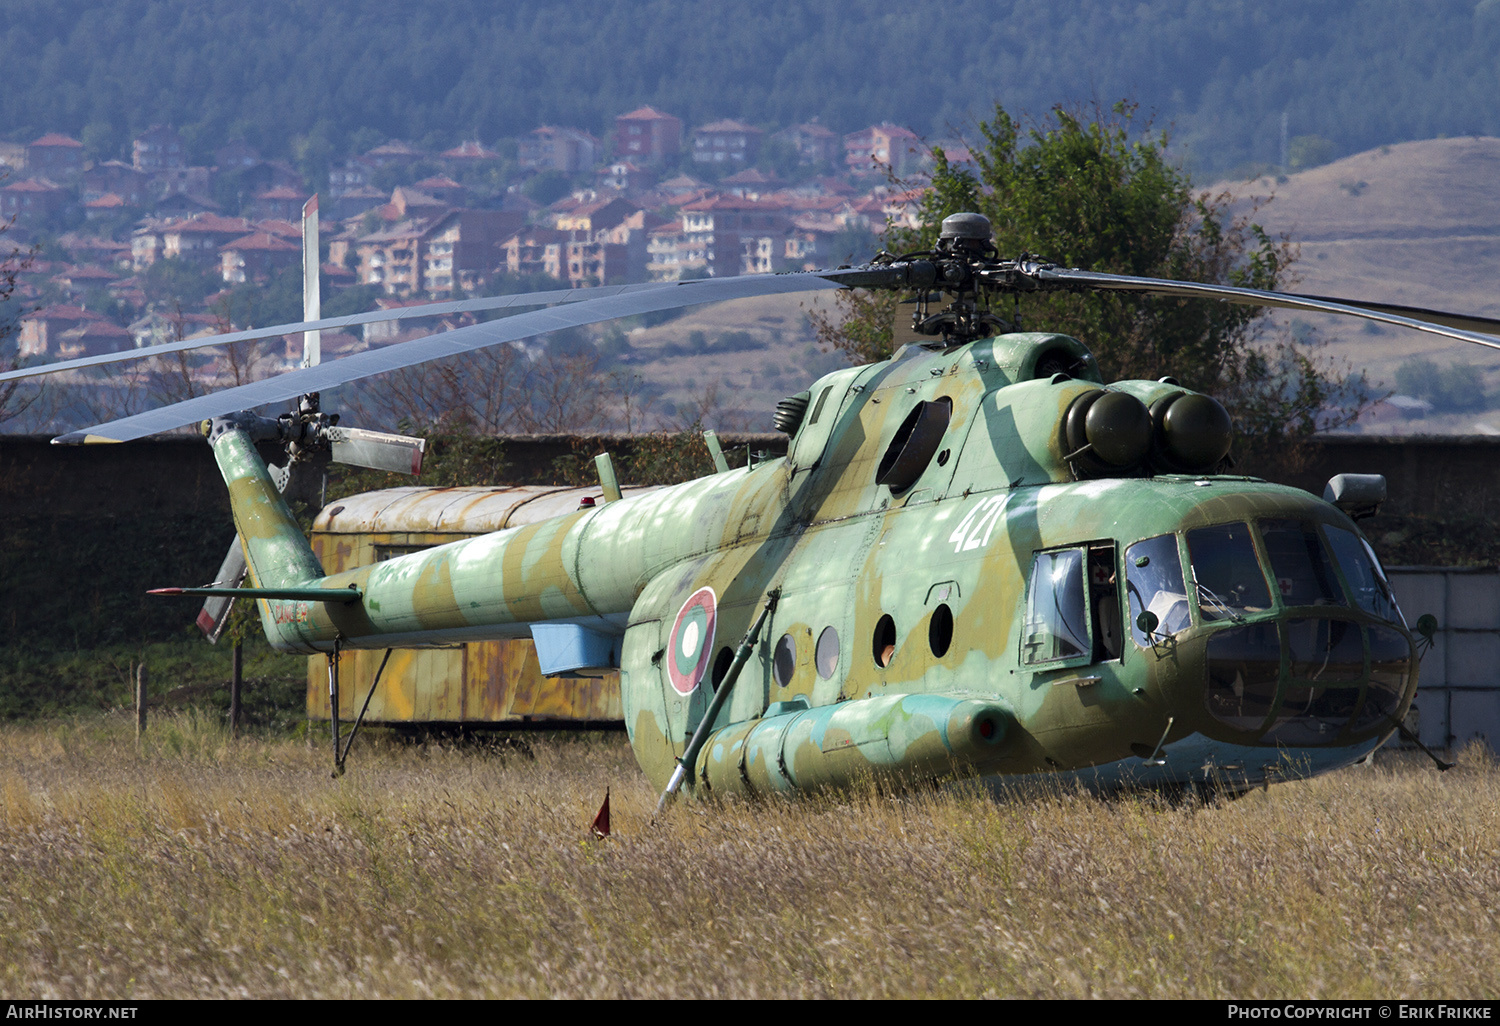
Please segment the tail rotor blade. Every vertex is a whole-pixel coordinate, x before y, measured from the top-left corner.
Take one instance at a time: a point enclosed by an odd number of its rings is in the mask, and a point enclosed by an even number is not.
[[[426,439],[353,428],[334,427],[327,430],[326,436],[332,444],[332,459],[338,463],[416,476],[420,474]]]
[[[196,620],[197,625],[203,632],[210,643],[216,644],[226,627],[235,598],[214,596],[207,599]],[[239,587],[248,572],[241,541],[236,534],[214,580],[215,586],[228,587]]]

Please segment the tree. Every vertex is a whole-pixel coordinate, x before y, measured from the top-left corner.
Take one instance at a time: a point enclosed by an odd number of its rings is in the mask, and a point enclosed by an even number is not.
[[[935,148],[932,178],[919,207],[918,228],[887,230],[887,248],[900,253],[928,249],[935,243],[942,219],[952,213],[969,209],[989,216],[1001,255],[1037,254],[1060,265],[1107,272],[1275,290],[1284,285],[1297,249],[1286,239],[1273,239],[1244,213],[1232,212],[1232,196],[1194,192],[1187,174],[1169,161],[1166,134],[1132,132],[1132,106],[1121,104],[1087,115],[1057,107],[1046,121],[1024,131],[1000,105],[978,128],[983,145],[970,146],[976,170],[952,164]],[[1220,398],[1236,421],[1240,466],[1281,467],[1297,462],[1296,439],[1354,418],[1360,391],[1320,359],[1313,344],[1270,330],[1261,309],[1214,302],[1104,293],[1050,293],[1024,297],[1016,308],[1026,328],[1067,333],[1089,344],[1106,379],[1175,377],[1187,386]],[[889,356],[897,295],[852,292],[839,297],[841,318],[813,316],[821,342],[861,361]]]
[[[34,251],[23,251],[13,246],[10,252],[0,264],[0,370],[14,370],[20,365],[18,348],[15,341],[21,312],[14,296],[18,274],[30,265]],[[42,391],[42,384],[13,380],[0,384],[0,425],[16,418],[27,412],[38,400]],[[0,235],[10,228],[11,222],[0,222]]]

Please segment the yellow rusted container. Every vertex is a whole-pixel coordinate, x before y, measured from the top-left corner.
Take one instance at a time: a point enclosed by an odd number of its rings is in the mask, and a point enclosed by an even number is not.
[[[534,645],[529,641],[493,641],[426,649],[394,649],[365,717],[368,722],[399,724],[441,723],[480,726],[548,721],[556,724],[622,720],[618,673],[600,677],[541,677]],[[310,541],[326,573],[334,573],[489,532],[532,523],[575,511],[586,496],[602,502],[598,488],[518,487],[401,488],[364,493],[331,503],[318,514]],[[384,653],[378,650],[350,651],[340,656],[340,719],[351,719],[357,714]],[[326,657],[309,658],[307,708],[309,719],[330,718]]]

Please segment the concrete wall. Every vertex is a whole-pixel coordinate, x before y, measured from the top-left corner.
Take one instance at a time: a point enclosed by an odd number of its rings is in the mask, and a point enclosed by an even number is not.
[[[1422,657],[1415,716],[1407,718],[1424,744],[1433,749],[1453,751],[1478,738],[1500,755],[1500,573],[1493,568],[1471,569],[1420,567],[1388,568],[1393,590],[1409,623],[1414,624],[1420,615],[1431,613],[1440,625],[1433,645]]]

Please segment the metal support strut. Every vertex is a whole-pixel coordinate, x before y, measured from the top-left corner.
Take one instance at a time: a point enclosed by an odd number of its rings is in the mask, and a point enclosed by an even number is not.
[[[657,815],[663,810],[668,800],[679,788],[689,772],[713,728],[714,723],[727,700],[743,667],[748,660],[760,631],[778,601],[780,588],[769,592],[764,606],[744,637],[725,676],[687,745],[665,789],[659,799],[656,811]]]
[[[342,776],[345,771],[345,763],[369,705],[393,650],[387,649],[374,677],[373,681],[343,749],[341,755],[338,750],[336,736],[335,739],[335,776]]]
[[[328,657],[328,674],[332,737],[336,769],[339,764],[340,741],[339,736],[339,706],[340,702],[339,687],[339,638],[335,637],[332,650]]]

